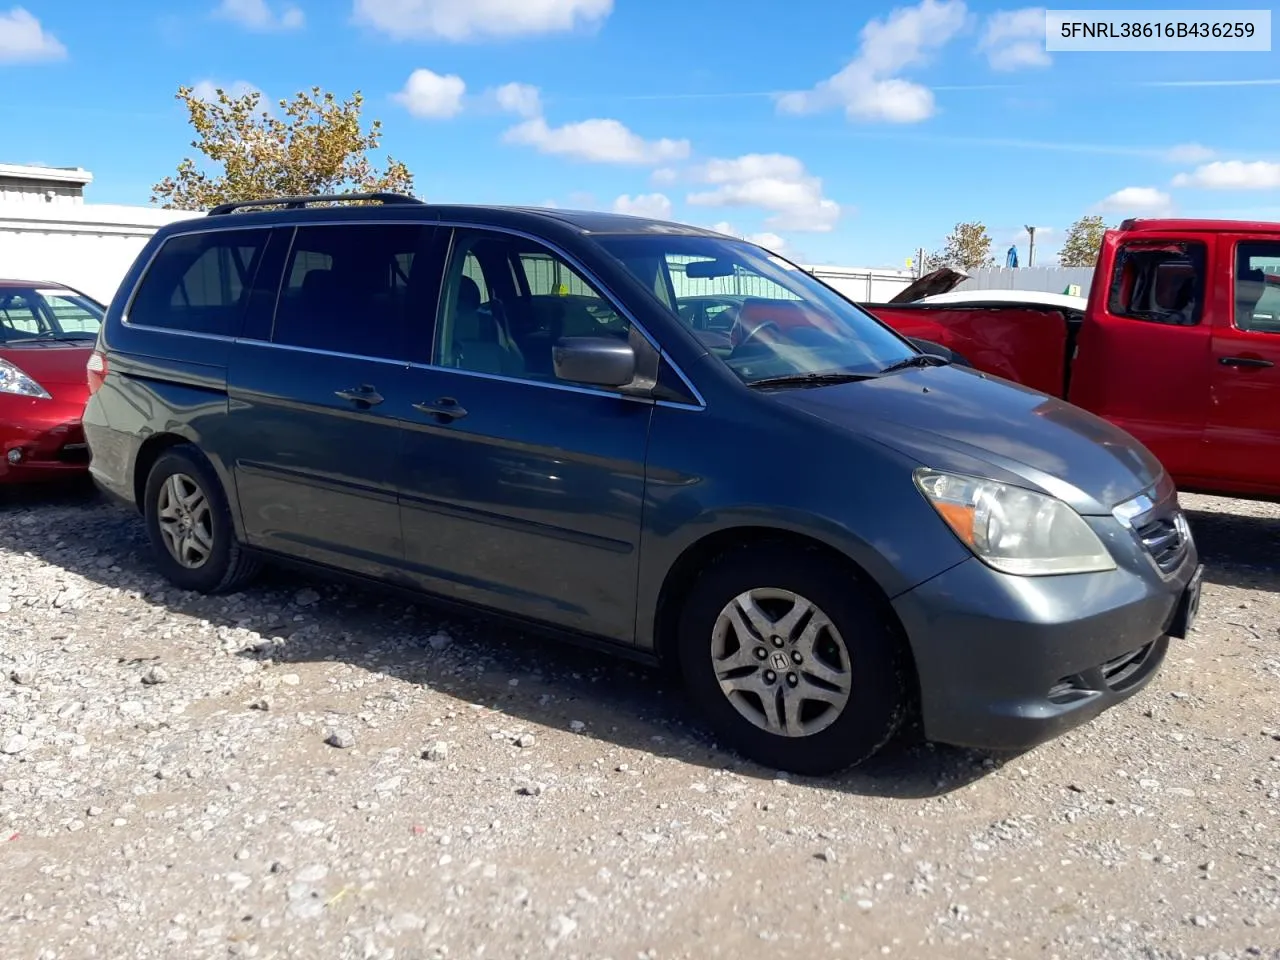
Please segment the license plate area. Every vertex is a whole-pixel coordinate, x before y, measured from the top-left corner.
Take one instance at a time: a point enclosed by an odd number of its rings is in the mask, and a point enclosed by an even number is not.
[[[1204,565],[1199,564],[1181,596],[1172,622],[1167,635],[1176,639],[1185,639],[1196,621],[1201,597]]]

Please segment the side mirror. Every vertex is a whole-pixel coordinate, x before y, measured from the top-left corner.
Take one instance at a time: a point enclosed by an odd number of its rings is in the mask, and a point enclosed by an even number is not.
[[[627,342],[609,337],[570,337],[561,339],[555,343],[552,350],[554,370],[559,379],[570,382],[603,387],[620,387],[632,381],[636,373],[636,353]]]

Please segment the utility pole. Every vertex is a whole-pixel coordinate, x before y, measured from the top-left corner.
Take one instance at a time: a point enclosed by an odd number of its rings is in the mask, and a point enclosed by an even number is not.
[[[1035,248],[1035,236],[1036,226],[1029,225],[1025,227],[1030,237],[1029,244],[1028,259],[1027,266],[1029,268],[1034,266]]]

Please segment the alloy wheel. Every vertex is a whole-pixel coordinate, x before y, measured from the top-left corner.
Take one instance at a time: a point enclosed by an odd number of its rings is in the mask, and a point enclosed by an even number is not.
[[[161,485],[157,503],[157,513],[160,533],[171,556],[186,569],[198,569],[207,562],[212,552],[214,540],[212,511],[206,494],[195,480],[183,473],[173,473]]]

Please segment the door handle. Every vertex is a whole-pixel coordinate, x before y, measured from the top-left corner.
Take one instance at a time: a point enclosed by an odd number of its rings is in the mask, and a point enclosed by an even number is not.
[[[1222,357],[1218,360],[1222,365],[1239,367],[1260,368],[1265,368],[1274,366],[1273,362],[1259,358],[1236,356],[1238,357]]]
[[[335,397],[363,406],[372,406],[382,403],[384,398],[370,385],[365,384],[355,388],[335,391]]]
[[[431,402],[417,403],[412,405],[414,409],[438,418],[447,423],[467,416],[467,410],[458,404],[454,398],[444,397]]]

